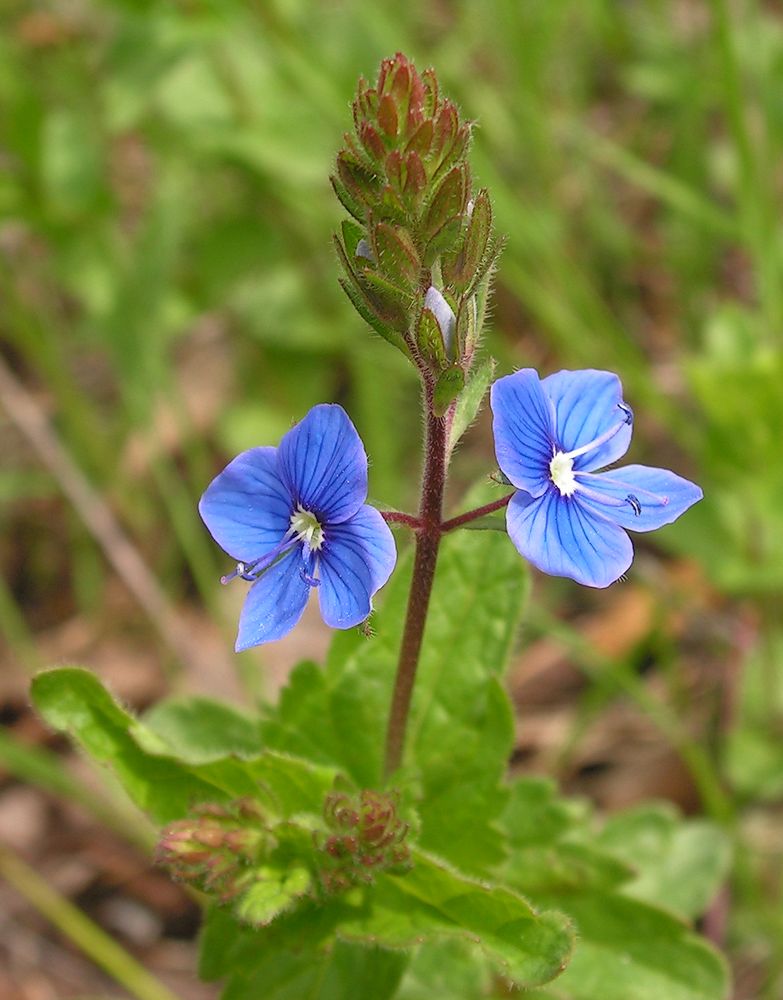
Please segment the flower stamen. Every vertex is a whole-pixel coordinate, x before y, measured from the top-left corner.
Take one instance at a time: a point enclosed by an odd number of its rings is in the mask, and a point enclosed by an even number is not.
[[[620,431],[625,427],[633,423],[633,410],[625,403],[620,401],[617,405],[623,414],[623,419],[610,427],[607,431],[600,435],[590,442],[578,448],[564,454],[564,457],[573,459],[596,449],[610,440]]]
[[[577,482],[574,475],[573,468],[573,459],[568,455],[558,450],[550,461],[550,478],[560,492],[562,496],[571,496],[577,488]]]
[[[291,530],[296,534],[296,539],[303,542],[309,551],[317,551],[322,547],[324,538],[322,526],[314,514],[306,510],[299,504],[296,511],[291,516],[290,520]]]
[[[280,542],[271,551],[251,562],[238,561],[234,571],[220,578],[221,584],[225,585],[238,577],[249,582],[254,582],[268,569],[292,548],[298,539],[292,536],[293,532],[289,529]]]

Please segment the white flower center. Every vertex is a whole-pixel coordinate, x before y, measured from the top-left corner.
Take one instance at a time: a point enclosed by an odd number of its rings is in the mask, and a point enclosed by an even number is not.
[[[578,486],[573,471],[573,459],[561,451],[557,451],[550,462],[550,475],[553,482],[563,496],[569,496],[573,494]]]
[[[320,549],[323,543],[323,528],[315,516],[310,512],[305,510],[300,504],[290,518],[291,529],[299,540],[303,541],[311,551]]]

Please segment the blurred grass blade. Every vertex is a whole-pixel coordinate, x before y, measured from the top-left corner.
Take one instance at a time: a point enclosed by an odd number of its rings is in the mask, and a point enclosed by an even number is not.
[[[154,836],[141,815],[135,810],[124,807],[123,802],[115,802],[108,790],[98,793],[70,774],[57,755],[43,748],[26,745],[0,728],[0,765],[9,771],[14,777],[81,806],[110,829],[144,850],[149,850],[154,843]]]
[[[30,867],[7,848],[0,846],[0,875],[65,936],[79,948],[94,962],[138,1000],[178,1000],[177,996],[154,977],[89,918],[54,889]]]

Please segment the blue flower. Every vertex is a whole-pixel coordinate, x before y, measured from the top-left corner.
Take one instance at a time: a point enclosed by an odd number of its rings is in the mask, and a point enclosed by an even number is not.
[[[517,490],[507,508],[507,531],[521,555],[548,574],[568,577],[586,585],[604,588],[618,579],[632,563],[634,549],[626,530],[649,531],[673,521],[704,495],[698,486],[666,470],[635,465],[601,473],[597,471],[623,457],[630,443],[633,417],[630,407],[623,401],[619,377],[603,370],[562,371],[541,380],[534,369],[524,369],[494,382],[491,397],[496,454],[500,468]]]
[[[213,480],[201,499],[198,509],[212,536],[224,550],[238,561],[235,571],[222,579],[224,583],[238,576],[252,583],[241,614],[236,651],[283,637],[298,623],[312,588],[318,587],[321,615],[328,626],[345,630],[362,622],[372,610],[371,596],[387,582],[397,559],[392,533],[378,511],[364,503],[367,495],[367,459],[361,440],[345,411],[336,404],[321,404],[310,410],[306,417],[283,437],[279,447],[256,447],[240,454]]]

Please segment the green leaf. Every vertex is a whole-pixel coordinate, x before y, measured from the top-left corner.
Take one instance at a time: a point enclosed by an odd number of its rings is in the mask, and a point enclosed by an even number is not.
[[[414,953],[399,990],[395,995],[396,1000],[431,1000],[436,997],[451,1000],[476,1000],[487,995],[491,973],[487,960],[475,945],[468,945],[455,939],[431,943]]]
[[[492,382],[496,366],[495,359],[490,357],[485,359],[469,373],[464,389],[459,395],[450,432],[448,447],[451,452],[465,432],[475,419],[480,409],[488,389]]]
[[[687,918],[694,918],[703,914],[727,875],[731,858],[730,844],[726,836],[720,829],[706,821],[680,819],[672,807],[662,804],[642,806],[610,818],[597,840],[598,844],[634,868],[638,876],[623,889],[630,895],[671,910]]]
[[[594,843],[595,839],[587,822],[586,808],[558,797],[554,783],[539,778],[526,778],[515,781],[511,786],[509,797],[502,819],[510,850],[509,858],[501,869],[505,880],[523,892],[533,895],[540,892],[594,888],[611,889],[633,878],[634,870],[629,864]]]
[[[676,830],[686,830],[690,824],[678,824],[672,810],[645,807],[610,819],[602,833],[595,834],[588,804],[559,798],[553,781],[526,777],[513,783],[502,820],[509,837],[510,857],[501,870],[503,877],[528,895],[536,905],[557,907],[574,919],[578,930],[578,943],[570,966],[554,985],[539,994],[566,1000],[722,1000],[726,988],[725,970],[719,956],[675,916],[627,894],[649,892],[652,873],[665,869],[668,850],[678,841]],[[683,877],[686,884],[681,897],[694,898],[692,881],[676,864],[671,878]],[[671,884],[664,877],[660,887]]]
[[[536,900],[546,905],[561,907],[575,921],[578,933],[578,944],[570,963],[551,991],[551,995],[563,1000],[726,1000],[729,986],[726,964],[720,955],[686,926],[670,915],[647,904],[615,893],[597,891],[588,893],[549,894]]]
[[[567,962],[573,946],[572,936],[566,919],[559,913],[536,913],[524,899],[511,890],[466,878],[419,850],[413,852],[414,868],[403,876],[382,875],[367,899],[368,905],[361,907],[353,918],[346,916],[339,925],[338,933],[343,939],[369,941],[381,940],[389,946],[405,948],[427,941],[453,937],[477,945],[498,972],[517,986],[537,985],[548,981],[558,974]]]
[[[283,868],[264,866],[254,869],[252,874],[253,880],[233,906],[239,920],[258,926],[269,924],[272,920],[306,894],[311,887],[312,877],[309,871],[304,867],[290,865]]]
[[[438,375],[433,394],[433,410],[437,416],[442,416],[463,389],[465,384],[465,376],[464,369],[458,364],[453,364]]]
[[[325,948],[333,928],[334,916],[341,908],[313,905],[304,908],[303,916],[294,915],[263,929],[252,929],[238,924],[227,910],[214,907],[206,914],[201,941],[200,976],[208,981],[227,977],[228,983],[222,1000],[340,1000],[349,997],[389,1000],[394,996],[410,956],[403,952],[337,941]],[[281,923],[291,931],[286,938],[279,933]]]
[[[219,802],[245,797],[257,799],[269,810],[284,817],[306,811],[320,813],[324,797],[331,788],[335,774],[333,770],[277,753],[266,752],[252,759],[228,756],[199,763],[176,759],[170,745],[156,733],[118,705],[94,675],[80,668],[65,668],[42,672],[33,680],[32,695],[35,706],[49,725],[75,739],[92,758],[111,767],[132,799],[161,824],[186,816],[198,802]]]
[[[158,703],[143,716],[144,725],[166,743],[172,754],[181,760],[196,764],[209,762],[228,755],[250,757],[258,755],[263,750],[258,722],[235,706],[196,696],[168,698]]]

